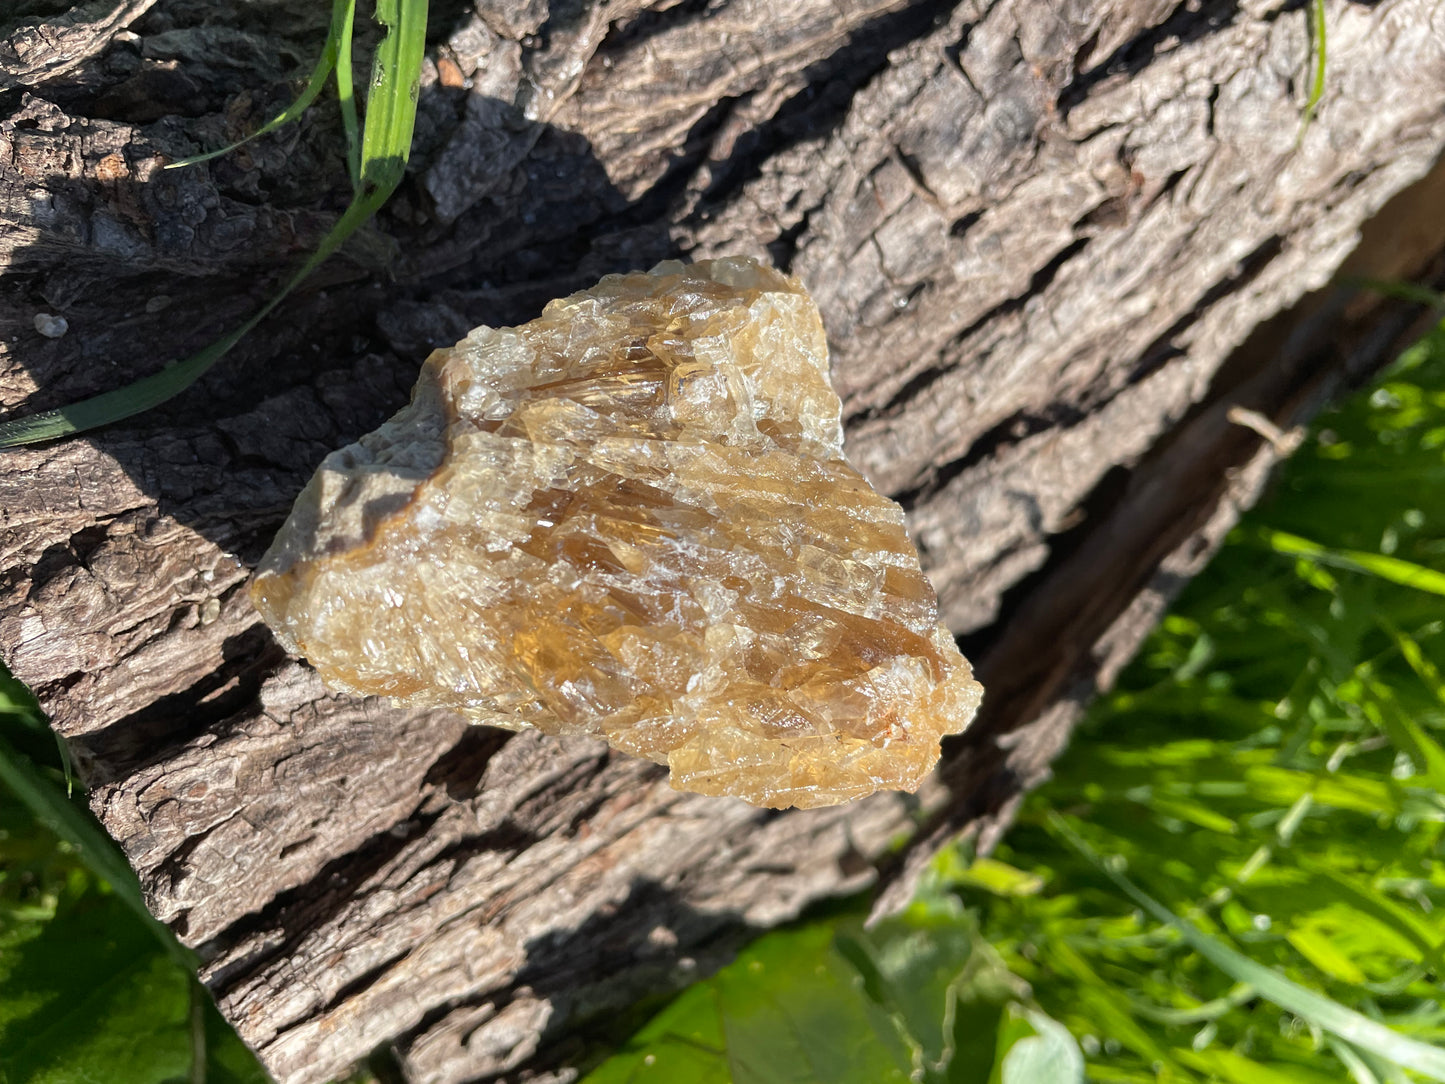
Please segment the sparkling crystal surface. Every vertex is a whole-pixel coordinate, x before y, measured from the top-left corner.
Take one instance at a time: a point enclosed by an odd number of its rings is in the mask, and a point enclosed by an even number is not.
[[[604,278],[595,288],[551,303],[537,320],[516,329],[479,329],[427,359],[409,404],[381,428],[324,460],[264,559],[250,588],[255,605],[286,647],[308,659],[334,689],[459,710],[478,723],[602,737],[618,750],[669,765],[675,787],[777,807],[830,805],[884,789],[915,789],[939,757],[939,738],[967,726],[982,692],[945,628],[896,504],[876,493],[843,458],[839,400],[829,384],[826,340],[816,308],[798,281],[744,258]]]

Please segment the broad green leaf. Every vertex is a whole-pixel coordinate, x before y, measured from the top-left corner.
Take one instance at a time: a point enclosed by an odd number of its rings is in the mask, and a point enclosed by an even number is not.
[[[943,886],[940,876],[929,875],[921,893],[904,912],[865,931],[857,918],[841,918],[763,937],[714,978],[692,987],[648,1023],[619,1053],[586,1078],[586,1084],[614,1084],[621,1081],[715,1081],[730,1084],[872,1084],[892,1080],[931,1084],[983,1084],[995,1059],[994,1043],[1005,1006],[1027,995],[1027,989],[977,937],[976,920]]]
[[[999,1067],[999,1084],[1083,1084],[1085,1077],[1085,1062],[1077,1043],[1066,1027],[1037,1010],[1012,1007],[1009,1014],[1022,1017],[1033,1033],[1017,1039],[1005,1048],[1002,1038],[999,1045],[1003,1052]]]
[[[191,1068],[189,977],[173,965],[152,937],[117,912],[125,907],[115,897],[93,894],[82,899],[46,926],[38,937],[0,959],[0,1079],[46,1084],[74,1080],[104,1080],[124,1084],[149,1084],[188,1076]]]
[[[834,928],[829,922],[769,935],[754,943],[714,977],[688,989],[640,1031],[622,1050],[585,1078],[586,1084],[616,1084],[655,1081],[671,1084],[907,1084],[912,1060],[891,1018],[863,993],[863,977],[833,948]]]
[[[864,991],[893,1021],[911,1053],[914,1080],[968,1079],[971,1066],[980,1070],[993,1062],[993,1041],[1004,1005],[1027,994],[1027,987],[1008,972],[999,956],[979,937],[975,916],[965,910],[957,897],[926,883],[924,890],[902,914],[885,920],[867,932],[842,927],[836,939],[837,948],[865,979]]]
[[[127,1084],[157,1080],[205,1080],[213,1084],[266,1084],[264,1071],[215,1009],[190,968],[192,956],[145,909],[134,876],[116,848],[52,773],[0,738],[0,1082],[100,1082]],[[27,691],[0,672],[13,690],[8,699],[22,709],[26,726],[17,714],[0,708],[0,724],[44,754],[51,736]],[[30,722],[41,728],[40,735],[28,733]]]
[[[76,849],[87,866],[110,885],[116,896],[132,913],[160,947],[182,968],[192,967],[193,959],[165,926],[153,918],[145,904],[136,877],[113,843],[91,819],[74,806],[67,796],[6,741],[0,737],[0,785],[7,789],[27,807],[36,820]]]
[[[163,948],[114,893],[92,887],[75,898],[64,901],[55,917],[26,931],[22,938],[7,937],[0,955],[0,1080],[17,1084],[76,1084],[102,1081],[106,1084],[158,1084],[178,1080],[204,1079],[213,1084],[265,1084],[265,1073],[217,1014],[190,974],[169,958]],[[193,1057],[206,1058],[205,1075],[192,1075]],[[195,1021],[204,1023],[204,1041],[197,1044]]]

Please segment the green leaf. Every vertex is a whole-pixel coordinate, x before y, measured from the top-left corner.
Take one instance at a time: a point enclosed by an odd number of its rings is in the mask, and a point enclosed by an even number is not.
[[[954,894],[942,890],[937,877],[926,879],[921,892],[902,914],[883,920],[867,932],[843,926],[835,939],[838,950],[864,978],[864,992],[891,1018],[910,1051],[914,1080],[961,1079],[974,1067],[984,1068],[993,1062],[993,1042],[1004,1006],[1027,995],[1027,987],[1009,972],[996,952],[979,936],[976,919]]]
[[[338,98],[347,148],[347,163],[354,193],[361,190],[361,139],[356,100],[351,51],[354,15],[354,0],[335,0],[339,4],[346,3],[348,11],[335,66],[335,76]]]
[[[1039,874],[1022,870],[991,857],[977,856],[966,864],[953,856],[958,854],[958,848],[949,848],[940,853],[940,858],[946,865],[943,876],[952,884],[979,888],[1000,896],[1033,896],[1043,889],[1045,881]]]
[[[1329,935],[1311,924],[1298,924],[1287,933],[1286,938],[1290,945],[1319,970],[1337,980],[1348,983],[1363,984],[1367,978],[1355,963],[1337,946]]]
[[[1370,574],[1390,582],[1438,595],[1445,595],[1445,573],[1402,559],[1387,555],[1347,549],[1334,549],[1287,532],[1266,528],[1260,530],[1260,537],[1277,553],[1308,558],[1326,564]]]
[[[587,1076],[584,1084],[729,1084],[907,1084],[912,1062],[891,1018],[862,993],[863,977],[833,948],[834,926],[821,924],[763,937],[710,980],[692,986],[653,1019],[621,1051]]]
[[[999,1044],[1002,1055],[999,1065],[999,1084],[1083,1084],[1085,1077],[1085,1062],[1077,1043],[1066,1027],[1036,1009],[1011,1007],[1008,1014],[1027,1024],[1030,1033],[1006,1045],[1002,1032]]]
[[[424,56],[427,19],[427,0],[376,0],[375,18],[388,28],[388,33],[377,48],[362,140],[360,172],[363,199],[372,201],[373,210],[380,207],[403,178],[414,130],[422,64]]]
[[[1340,1084],[1337,1077],[1315,1073],[1296,1064],[1283,1070],[1264,1065],[1232,1050],[1214,1049],[1200,1052],[1178,1051],[1179,1059],[1209,1074],[1214,1078],[1227,1081],[1231,1084]]]
[[[1289,806],[1307,793],[1315,803],[1373,815],[1386,816],[1398,813],[1402,804],[1399,788],[1389,780],[1358,776],[1321,775],[1263,765],[1254,765],[1246,768],[1243,773],[1250,793],[1265,802],[1280,806]]]
[[[186,1079],[221,1084],[265,1084],[268,1079],[253,1055],[220,1016],[194,975],[191,954],[145,909],[136,880],[121,854],[75,797],[71,799],[48,764],[37,764],[0,738],[0,1082],[141,1082]],[[53,736],[28,691],[0,668],[0,685],[7,697],[0,709],[0,724],[43,756]]]
[[[0,449],[45,441],[101,427],[136,415],[169,400],[193,384],[272,311],[384,204],[403,178],[415,122],[421,63],[424,55],[427,8],[425,0],[377,0],[375,17],[389,28],[377,49],[361,145],[360,184],[350,204],[316,249],[277,294],[239,328],[187,359],[121,388],[52,411],[0,423]]]
[[[56,917],[18,945],[10,944],[0,956],[0,1080],[38,1084],[67,1084],[74,1081],[105,1081],[109,1084],[153,1084],[189,1076],[192,1062],[190,980],[115,894],[94,888],[75,900],[64,903]]]
[[[116,894],[93,882],[64,890],[57,906],[27,922],[9,910],[0,924],[0,1080],[10,1084],[170,1084],[178,1080],[203,1080],[211,1084],[268,1084],[269,1078],[251,1053],[221,1017],[193,975],[175,963]],[[5,851],[13,850],[14,835],[5,840]]]
[[[1434,970],[1442,970],[1442,954],[1445,950],[1445,938],[1441,938],[1428,923],[1394,901],[1367,882],[1359,883],[1355,879],[1316,860],[1302,859],[1299,865],[1319,879],[1311,884],[1312,891],[1341,901],[1347,906],[1393,930],[1395,934],[1418,951],[1418,961]]]
[[[82,812],[24,756],[16,751],[7,741],[0,737],[0,784],[13,793],[30,811],[36,820],[77,850],[86,866],[109,884],[119,900],[128,907],[161,948],[180,966],[190,969],[194,957],[176,941],[171,931],[153,917],[146,906],[136,877],[113,843],[92,819]]]

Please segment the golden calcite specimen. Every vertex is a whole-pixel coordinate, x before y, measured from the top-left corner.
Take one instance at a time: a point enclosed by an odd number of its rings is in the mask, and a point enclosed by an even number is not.
[[[915,789],[938,758],[940,736],[965,728],[982,694],[938,613],[897,505],[876,493],[843,458],[839,399],[829,385],[826,341],[817,310],[799,281],[743,258],[606,277],[595,288],[549,304],[540,318],[517,329],[480,328],[426,361],[410,403],[381,428],[325,459],[261,564],[250,590],[257,608],[287,648],[306,657],[335,689],[458,710],[481,724],[600,736],[618,750],[669,765],[674,787],[777,807],[830,805],[885,789]]]

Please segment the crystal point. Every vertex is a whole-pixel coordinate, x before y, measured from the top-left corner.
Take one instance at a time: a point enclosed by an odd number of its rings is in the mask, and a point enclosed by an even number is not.
[[[262,562],[250,589],[257,609],[287,648],[307,658],[332,688],[458,710],[478,723],[602,737],[618,750],[669,765],[674,787],[777,807],[830,805],[885,789],[915,789],[938,758],[940,736],[964,729],[982,692],[945,627],[896,504],[876,493],[843,458],[839,400],[829,384],[826,340],[816,308],[798,281],[744,258],[607,277],[591,289],[551,303],[536,321],[510,330],[483,327],[427,359],[409,404],[382,427],[324,460]]]

